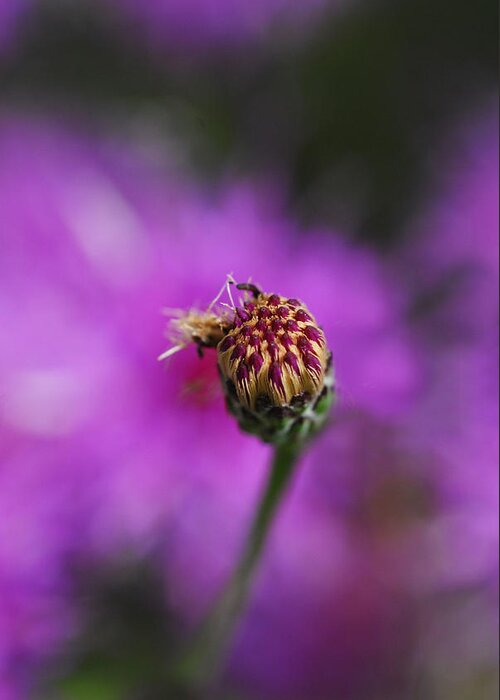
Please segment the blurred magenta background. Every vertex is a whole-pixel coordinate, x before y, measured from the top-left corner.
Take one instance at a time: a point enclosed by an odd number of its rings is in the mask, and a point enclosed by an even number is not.
[[[0,700],[181,700],[169,685],[168,666],[232,571],[267,471],[269,448],[240,432],[224,406],[212,352],[201,361],[192,347],[161,365],[156,358],[167,346],[163,308],[207,307],[229,273],[271,291],[304,299],[326,332],[335,360],[340,399],[330,424],[306,455],[279,516],[214,698],[218,700],[491,700],[498,692],[498,110],[494,2],[365,0],[126,0],[0,0]]]

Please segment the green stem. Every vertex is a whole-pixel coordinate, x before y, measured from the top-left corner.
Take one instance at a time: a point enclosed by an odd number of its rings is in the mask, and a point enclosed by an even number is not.
[[[276,447],[269,478],[263,493],[239,561],[229,582],[188,649],[181,659],[175,671],[175,680],[183,688],[199,689],[209,684],[215,677],[223,661],[236,626],[247,601],[250,587],[275,516],[293,472],[301,450],[302,442],[293,439]]]

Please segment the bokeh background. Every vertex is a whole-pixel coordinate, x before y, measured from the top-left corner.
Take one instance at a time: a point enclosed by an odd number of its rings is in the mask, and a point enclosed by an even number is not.
[[[497,696],[498,554],[498,189],[497,8],[493,0],[106,0],[0,0],[0,700],[181,700],[169,684],[169,665],[229,575],[265,477],[270,449],[241,434],[225,411],[212,355],[200,361],[191,348],[162,366],[155,359],[167,345],[162,307],[207,306],[228,274],[306,301],[324,328],[334,353],[340,400],[330,425],[308,452],[280,515],[215,694],[217,700],[491,700]]]

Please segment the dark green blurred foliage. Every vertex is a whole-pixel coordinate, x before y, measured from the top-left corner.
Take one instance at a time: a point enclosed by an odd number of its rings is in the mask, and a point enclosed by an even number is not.
[[[278,175],[288,187],[291,208],[308,223],[319,222],[349,228],[354,234],[386,246],[398,236],[403,221],[417,205],[430,175],[427,157],[455,116],[473,109],[482,96],[495,88],[497,63],[497,8],[493,0],[479,0],[473,4],[464,0],[389,0],[359,3],[342,16],[334,15],[302,43],[288,43],[278,36],[264,45],[229,56],[221,54],[197,60],[191,56],[148,51],[147,44],[116,30],[115,18],[93,3],[42,3],[24,38],[24,47],[0,72],[1,94],[36,109],[52,106],[116,128],[151,127],[186,144],[189,158],[202,175],[238,172]]]
[[[76,600],[83,616],[81,628],[65,649],[54,659],[52,667],[45,668],[38,689],[33,696],[33,700],[245,700],[244,696],[229,688],[208,690],[199,695],[178,686],[172,681],[171,670],[188,636],[168,603],[168,583],[156,557],[140,559],[124,555],[123,558],[100,569],[86,566],[73,574],[77,583]]]
[[[66,650],[64,657],[57,660],[53,678],[47,678],[39,697],[44,700],[52,700],[56,697],[72,700],[119,700],[126,698],[137,700],[158,700],[170,697],[166,692],[167,660],[173,653],[179,635],[178,626],[165,601],[165,583],[150,561],[128,561],[102,571],[86,570],[83,577],[76,576],[80,581],[78,598],[81,610],[86,612],[82,631]]]

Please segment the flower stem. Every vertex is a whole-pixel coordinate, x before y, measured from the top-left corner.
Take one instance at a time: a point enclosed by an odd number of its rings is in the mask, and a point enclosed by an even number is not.
[[[263,493],[240,558],[232,576],[212,610],[202,624],[191,644],[180,660],[175,672],[175,680],[182,688],[201,689],[207,686],[216,676],[224,660],[233,634],[247,601],[250,587],[279,506],[282,500],[301,451],[303,441],[294,438],[276,446],[269,477]]]

